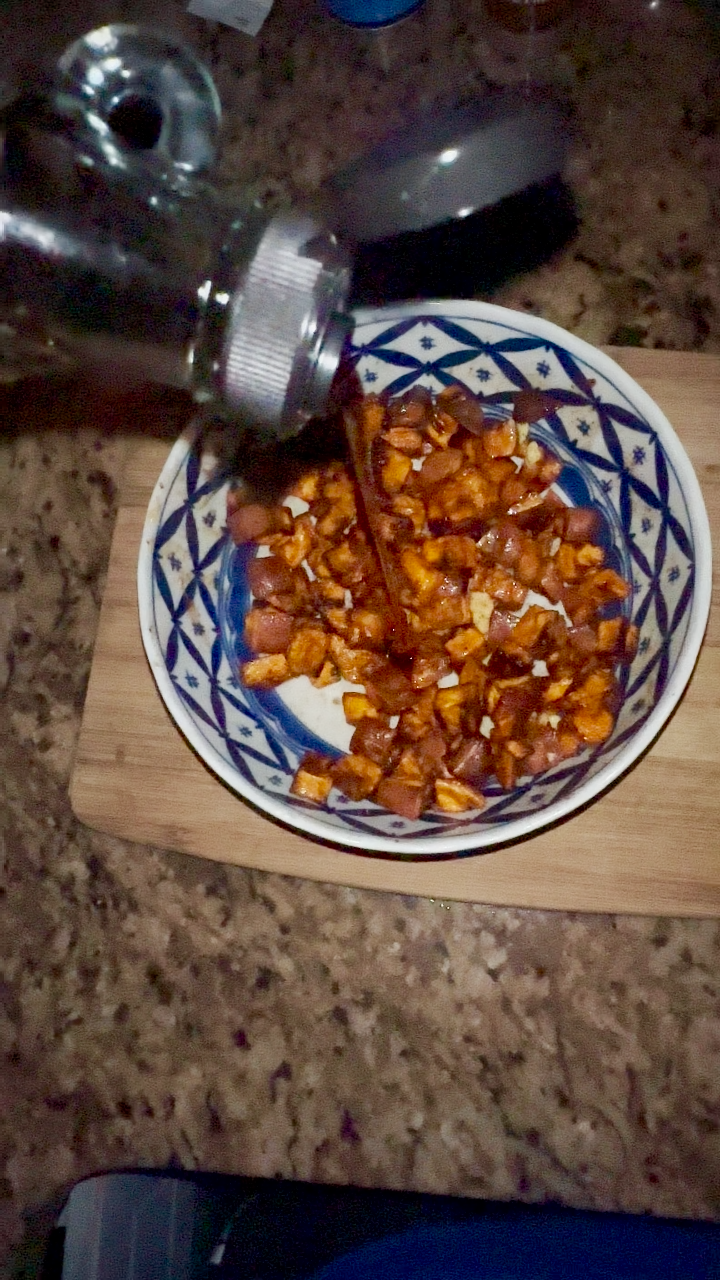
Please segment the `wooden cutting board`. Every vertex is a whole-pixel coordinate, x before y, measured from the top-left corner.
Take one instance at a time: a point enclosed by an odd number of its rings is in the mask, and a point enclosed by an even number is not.
[[[716,569],[710,626],[694,677],[676,714],[644,759],[610,791],[584,811],[541,834],[514,845],[458,859],[421,863],[348,852],[321,844],[271,822],[220,783],[196,757],[170,719],[157,692],[141,644],[136,601],[136,562],[146,507],[169,448],[164,443],[134,440],[130,450],[71,788],[73,808],[82,822],[111,834],[238,865],[341,884],[440,898],[529,907],[687,916],[720,915],[720,615]],[[668,415],[687,449],[703,489],[713,533],[716,562],[720,564],[720,357],[624,348],[610,353],[642,384]]]

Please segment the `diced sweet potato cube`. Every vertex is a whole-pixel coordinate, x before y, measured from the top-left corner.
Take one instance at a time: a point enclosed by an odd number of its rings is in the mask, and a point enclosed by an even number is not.
[[[603,603],[613,600],[621,600],[626,598],[630,591],[630,585],[613,570],[608,568],[602,568],[589,572],[579,588],[583,597],[589,598],[594,602],[596,607]]]
[[[441,572],[428,566],[419,553],[412,548],[408,547],[401,550],[400,561],[403,571],[410,582],[419,603],[427,602],[437,591],[443,580],[443,576]]]
[[[353,647],[381,650],[385,647],[387,639],[387,626],[385,617],[379,611],[366,608],[356,608],[349,614],[347,636],[348,644]]]
[[[244,626],[244,639],[255,654],[273,654],[286,652],[292,635],[294,620],[290,614],[269,607],[265,608],[252,607],[246,615]]]
[[[378,569],[374,554],[360,531],[353,528],[348,538],[327,553],[327,561],[335,577],[345,586],[352,589],[377,577]]]
[[[507,608],[514,610],[521,608],[527,595],[527,588],[499,565],[489,568],[482,576],[481,589],[485,591],[491,598]]]
[[[499,751],[495,759],[494,770],[499,783],[506,790],[512,789],[515,785],[518,775],[518,763],[513,755],[503,746]]]
[[[577,548],[576,557],[577,563],[581,568],[598,567],[604,563],[604,552],[601,547],[591,543],[585,543]]]
[[[357,724],[350,743],[350,752],[367,757],[383,769],[387,767],[396,751],[395,743],[396,731],[390,727],[385,717],[380,717],[373,707],[373,715],[360,720]]]
[[[314,602],[319,606],[334,605],[340,608],[344,606],[346,588],[330,577],[318,578],[310,584],[310,594]]]
[[[427,539],[422,544],[422,555],[431,566],[448,566],[455,569],[474,569],[478,559],[478,552],[476,543],[468,535],[454,534]]]
[[[415,781],[425,780],[426,772],[421,765],[418,756],[414,747],[405,747],[402,751],[394,770],[394,776]]]
[[[377,660],[377,656],[370,651],[350,648],[340,636],[334,635],[329,637],[328,647],[330,655],[338,668],[342,677],[350,683],[357,684],[364,683],[366,673],[370,665]]]
[[[441,773],[444,777],[447,772],[444,763],[448,749],[448,745],[444,735],[439,728],[434,728],[424,737],[415,744],[413,748],[417,763],[422,775],[429,779]]]
[[[507,688],[501,691],[499,698],[492,711],[492,716],[494,723],[494,737],[501,739],[509,739],[517,736],[525,731],[529,716],[537,704],[537,691],[528,684],[521,687]]]
[[[483,736],[470,738],[464,738],[449,761],[449,768],[455,776],[464,780],[476,783],[487,777],[492,770],[492,760],[491,751],[488,741]]]
[[[549,454],[545,454],[536,476],[535,483],[541,487],[547,487],[555,483],[562,471],[563,465],[559,459]]]
[[[313,544],[315,533],[309,514],[297,518],[294,522],[294,528],[292,534],[277,540],[274,544],[275,553],[293,568],[297,568],[307,556]]]
[[[597,538],[601,524],[601,517],[595,509],[582,507],[566,507],[559,517],[562,535],[566,541],[579,544],[592,543]]]
[[[545,499],[544,494],[530,491],[514,505],[509,508],[508,515],[515,517],[525,515],[534,510],[543,506]]]
[[[475,657],[471,655],[463,664],[459,673],[459,684],[473,684],[477,686],[479,692],[483,692],[487,679],[487,674]]]
[[[296,774],[290,788],[291,793],[301,798],[317,803],[324,803],[328,796],[333,784],[331,776],[322,777],[305,770],[301,767]]]
[[[432,395],[429,389],[421,384],[416,384],[398,399],[392,400],[388,406],[388,422],[393,425],[399,425],[419,427],[425,423],[432,411],[433,405]]]
[[[369,442],[375,437],[382,428],[385,416],[385,405],[375,397],[369,396],[364,399],[362,406],[362,427],[365,440]]]
[[[573,675],[567,675],[552,681],[545,689],[543,695],[543,702],[550,703],[560,701],[571,687],[574,679]]]
[[[623,620],[621,616],[611,619],[601,620],[598,625],[597,632],[597,651],[601,653],[610,653],[614,652],[620,640],[623,626]]]
[[[301,675],[316,676],[322,667],[326,656],[328,645],[328,636],[320,627],[304,627],[297,630],[289,644],[287,651],[288,666],[292,677]]]
[[[523,550],[528,540],[518,525],[512,520],[508,518],[503,518],[489,528],[480,541],[480,548],[484,556],[494,562],[507,568],[513,568],[518,564]]]
[[[445,644],[445,648],[454,663],[459,663],[480,649],[484,648],[485,639],[482,633],[472,626],[457,631]]]
[[[510,691],[527,690],[531,685],[532,679],[531,675],[526,674],[520,676],[499,678],[494,681],[487,690],[486,699],[488,711],[492,716],[501,697]]]
[[[326,558],[332,572],[342,581],[356,572],[357,560],[347,538],[327,552]]]
[[[574,726],[564,722],[558,728],[557,736],[558,746],[561,759],[565,759],[570,758],[579,752],[582,747],[582,742]]]
[[[486,456],[481,441],[477,441],[475,446],[479,446],[477,457],[482,464],[484,472],[496,487],[500,491],[505,482],[516,475],[515,463],[508,457],[502,457],[491,459]]]
[[[486,802],[484,796],[466,783],[456,778],[438,778],[435,782],[435,803],[441,811],[449,813],[457,813],[473,809],[480,810],[484,807]]]
[[[590,673],[579,688],[575,689],[568,697],[568,703],[588,708],[599,705],[605,694],[609,692],[615,682],[612,672],[606,669],[598,669]]]
[[[562,600],[565,593],[565,589],[562,577],[553,559],[544,562],[540,579],[540,591],[554,604]]]
[[[529,653],[536,644],[543,631],[553,616],[553,612],[538,605],[531,605],[517,622],[514,627],[510,637],[504,642],[503,648],[506,653],[513,654]]]
[[[493,427],[486,427],[482,437],[483,445],[488,458],[510,457],[516,453],[518,441],[517,426],[511,418]]]
[[[426,518],[425,506],[420,498],[402,492],[394,497],[392,503],[393,512],[411,521],[413,532],[419,536],[424,529]]]
[[[350,614],[348,610],[338,607],[334,607],[323,610],[323,615],[327,623],[337,634],[341,635],[347,639],[347,635],[349,627],[349,620]]]
[[[351,489],[339,494],[331,503],[329,508],[317,521],[316,529],[319,536],[331,538],[347,527],[356,516],[356,507],[354,495]]]
[[[378,717],[379,713],[376,707],[371,703],[366,694],[353,691],[344,692],[342,697],[343,709],[346,721],[352,725],[357,725],[366,717]]]
[[[333,683],[338,682],[340,678],[339,673],[335,665],[331,660],[327,659],[323,664],[319,672],[316,676],[311,677],[311,682],[315,688],[323,688],[328,686]]]
[[[426,807],[431,795],[428,784],[421,780],[404,779],[392,776],[382,779],[378,786],[375,797],[377,803],[402,817],[411,820],[418,819]]]
[[[464,461],[463,450],[452,448],[432,452],[425,458],[421,469],[416,476],[416,483],[421,490],[425,490],[447,479],[459,471]]]
[[[496,603],[486,591],[473,589],[469,596],[469,605],[473,623],[475,627],[483,637],[488,635],[491,620]]]
[[[426,434],[433,443],[441,449],[445,449],[457,431],[459,425],[455,418],[437,408],[431,420],[426,427]]]
[[[320,490],[320,473],[318,469],[314,469],[306,472],[297,480],[291,490],[291,494],[311,504],[315,501],[319,494]]]
[[[435,685],[444,676],[450,673],[451,669],[450,659],[438,639],[436,643],[425,641],[414,654],[412,659],[411,682],[414,689],[423,690]]]
[[[247,687],[256,688],[272,688],[282,683],[289,678],[289,669],[287,659],[284,654],[271,654],[250,660],[241,665],[241,680]]]
[[[413,742],[417,742],[431,731],[436,724],[434,710],[437,692],[434,687],[421,692],[420,696],[415,695],[413,705],[401,714],[398,730],[398,735],[404,739]]]
[[[435,708],[449,732],[456,734],[461,731],[462,713],[465,706],[472,698],[474,685],[459,685],[439,689],[436,696]]]
[[[567,639],[572,648],[580,654],[584,656],[588,656],[596,652],[598,646],[596,633],[591,626],[586,623],[581,626],[573,626],[567,630]]]
[[[333,768],[333,781],[335,786],[351,800],[358,801],[369,797],[373,792],[382,778],[382,771],[380,767],[367,757],[357,754],[351,754],[342,758]]]
[[[556,732],[550,727],[544,727],[532,741],[531,749],[524,759],[523,766],[524,772],[534,776],[550,768],[562,758],[558,740]]]
[[[525,478],[533,478],[537,477],[546,458],[544,451],[540,444],[536,441],[532,440],[527,440],[524,446],[524,455],[523,472]]]
[[[627,628],[625,636],[623,657],[626,662],[630,662],[637,652],[639,637],[639,628],[634,624],[630,624]]]
[[[342,469],[330,477],[323,486],[322,491],[324,497],[334,503],[339,500],[343,500],[350,498],[354,501],[354,488],[353,481],[349,474]]]
[[[572,721],[583,741],[593,744],[605,741],[611,734],[614,722],[612,714],[604,708],[596,710],[579,709],[571,715]]]
[[[503,609],[495,608],[490,619],[487,636],[487,643],[490,648],[504,646],[512,635],[515,619]]]
[[[423,444],[423,437],[420,431],[410,426],[395,426],[383,433],[383,438],[390,447],[411,456],[416,456],[420,454]]]
[[[515,510],[519,504],[523,501],[527,494],[527,481],[522,473],[510,476],[502,482],[500,490],[500,495],[502,506],[507,510]]]
[[[577,560],[577,549],[567,542],[562,542],[556,553],[555,562],[558,570],[564,582],[572,582],[577,581],[580,576]]]
[[[331,771],[334,763],[331,759],[314,752],[309,752],[303,759],[297,771],[290,789],[291,793],[301,798],[313,801],[317,803],[322,803],[326,800],[333,785],[332,775]]]
[[[471,620],[470,607],[466,595],[461,596],[440,598],[422,606],[418,611],[418,615],[422,628],[442,633],[468,624]]]
[[[403,712],[414,704],[418,696],[410,681],[399,668],[388,663],[371,671],[364,682],[368,696],[379,709],[392,716]]]
[[[411,459],[405,454],[395,449],[389,448],[381,469],[381,483],[386,493],[395,494],[402,488],[412,469]]]
[[[530,540],[526,540],[516,567],[516,572],[520,581],[527,586],[536,586],[539,582],[542,571],[542,561],[539,551]]]
[[[467,389],[458,385],[454,385],[445,389],[438,394],[438,403],[442,405],[444,411],[450,415],[462,426],[468,431],[475,435],[482,431],[484,423],[484,416],[481,404]]]

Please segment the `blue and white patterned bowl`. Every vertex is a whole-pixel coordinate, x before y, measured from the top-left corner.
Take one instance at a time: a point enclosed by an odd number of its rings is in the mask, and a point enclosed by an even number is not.
[[[624,701],[610,740],[507,793],[491,786],[484,812],[451,815],[429,812],[416,821],[404,820],[368,801],[352,802],[333,789],[327,802],[319,807],[288,794],[295,769],[308,747],[339,754],[350,740],[340,707],[341,683],[319,692],[303,677],[268,693],[243,688],[237,678],[238,662],[250,655],[243,649],[242,624],[249,597],[245,569],[251,549],[234,547],[225,533],[226,486],[215,479],[212,438],[188,434],[174,446],[151,499],[143,534],[138,573],[141,628],[147,655],[164,703],[193,748],[228,786],[273,818],[349,850],[385,851],[401,856],[458,855],[523,837],[587,804],[632,765],[664,726],[690,678],[704,635],[711,594],[711,541],[702,495],[690,463],[671,426],[649,396],[612,359],[548,322],[481,302],[422,303],[358,314],[353,353],[364,389],[400,393],[418,381],[436,390],[458,381],[482,397],[490,411],[508,406],[519,387],[540,386],[560,405],[530,431],[549,446],[565,464],[559,484],[571,502],[601,506],[613,541],[613,563],[634,585],[625,610],[639,628],[638,654],[624,676]],[[242,834],[242,806],[238,804],[238,834]]]

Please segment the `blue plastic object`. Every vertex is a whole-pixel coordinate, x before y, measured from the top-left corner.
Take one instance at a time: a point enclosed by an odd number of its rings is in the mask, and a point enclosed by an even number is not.
[[[325,6],[329,13],[344,22],[359,28],[372,29],[390,25],[407,16],[420,8],[425,0],[325,0]]]
[[[399,1235],[363,1246],[315,1273],[311,1280],[414,1280],[536,1280],[710,1280],[720,1275],[720,1259],[717,1234],[697,1229],[697,1224],[593,1214],[559,1215],[551,1210],[543,1215],[502,1217],[490,1211],[484,1219],[463,1225],[421,1225]]]
[[[42,1272],[43,1280],[552,1280],[720,1280],[720,1224],[568,1210],[548,1205],[503,1204],[421,1194],[229,1177],[174,1171],[100,1174],[75,1186],[63,1210]]]

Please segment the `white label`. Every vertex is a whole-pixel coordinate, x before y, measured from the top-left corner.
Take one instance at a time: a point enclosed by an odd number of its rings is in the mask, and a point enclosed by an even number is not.
[[[189,0],[188,12],[211,21],[216,21],[233,27],[249,35],[256,36],[271,10],[273,0]]]

